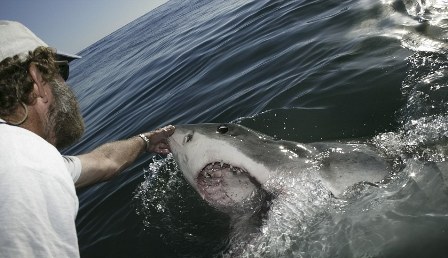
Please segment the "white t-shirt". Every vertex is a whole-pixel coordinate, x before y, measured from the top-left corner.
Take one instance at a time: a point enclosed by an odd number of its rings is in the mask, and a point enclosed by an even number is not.
[[[25,129],[5,124],[0,118],[0,257],[79,257],[79,251],[75,223],[79,204],[74,185],[81,172],[81,163],[77,157],[63,157],[56,148],[34,133]]]

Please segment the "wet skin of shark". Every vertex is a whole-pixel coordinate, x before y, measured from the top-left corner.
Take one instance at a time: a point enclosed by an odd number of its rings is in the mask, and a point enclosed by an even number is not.
[[[387,163],[378,155],[373,147],[363,143],[344,143],[332,142],[305,144],[293,142],[275,140],[268,136],[237,124],[196,124],[176,126],[175,132],[169,139],[169,144],[175,160],[186,179],[206,202],[222,211],[249,202],[253,199],[258,199],[269,197],[264,186],[270,179],[286,172],[293,172],[292,175],[298,176],[305,171],[312,171],[316,178],[336,197],[340,196],[346,188],[360,182],[378,182],[388,175]],[[279,193],[283,189],[277,189]]]

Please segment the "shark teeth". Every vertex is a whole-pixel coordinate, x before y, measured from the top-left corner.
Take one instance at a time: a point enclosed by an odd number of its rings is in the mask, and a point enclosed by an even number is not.
[[[229,167],[227,164],[227,166],[223,163],[213,162],[215,163],[211,163],[204,167],[200,174],[201,175],[206,178],[217,178],[222,177],[222,171],[223,169],[227,169]]]
[[[212,171],[219,170],[227,168],[229,168],[229,165],[222,162],[212,162],[214,163],[210,163],[202,169],[204,170],[202,171],[208,171],[206,170]]]
[[[225,163],[221,161],[222,162],[213,162],[206,165],[199,174],[198,177],[202,177],[208,179],[215,178],[219,178],[223,176],[223,171],[227,170],[234,174],[235,175],[240,175],[246,172],[242,169]]]

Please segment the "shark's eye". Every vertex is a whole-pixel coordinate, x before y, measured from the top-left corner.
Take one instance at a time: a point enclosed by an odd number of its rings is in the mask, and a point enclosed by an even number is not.
[[[184,139],[185,143],[190,142],[192,140],[193,136],[192,134],[187,134]]]
[[[217,131],[218,133],[223,134],[227,133],[229,129],[227,125],[220,125],[219,127],[218,125]]]

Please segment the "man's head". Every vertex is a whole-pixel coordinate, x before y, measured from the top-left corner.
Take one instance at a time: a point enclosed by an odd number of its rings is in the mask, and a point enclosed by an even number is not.
[[[0,21],[0,117],[11,124],[17,125],[32,131],[59,148],[67,146],[80,138],[84,130],[84,125],[75,96],[65,82],[68,62],[76,56],[68,56],[64,54],[59,54],[47,45],[24,26],[16,22]]]

